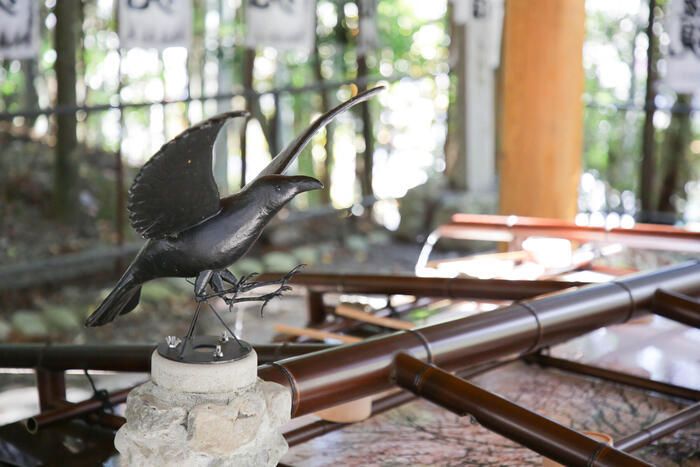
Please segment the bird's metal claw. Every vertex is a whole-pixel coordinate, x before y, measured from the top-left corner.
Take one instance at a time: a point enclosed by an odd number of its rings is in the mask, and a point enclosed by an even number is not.
[[[247,275],[242,276],[238,282],[237,281],[236,288],[238,290],[244,289],[247,287],[254,286],[255,283],[249,283],[250,279],[258,275],[257,271]]]
[[[288,281],[292,279],[294,275],[295,275],[299,272],[305,267],[306,267],[306,264],[299,264],[291,270],[283,277],[282,281],[283,283]]]
[[[204,294],[199,295],[195,294],[194,299],[197,303],[205,302],[210,298],[208,295]]]

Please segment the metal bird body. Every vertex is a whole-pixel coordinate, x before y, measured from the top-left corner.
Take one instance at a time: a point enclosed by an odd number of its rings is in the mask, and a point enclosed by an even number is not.
[[[139,301],[141,285],[150,280],[162,277],[197,277],[194,294],[201,297],[208,284],[217,292],[223,291],[223,280],[242,290],[242,284],[226,269],[248,252],[272,217],[299,193],[324,187],[322,183],[311,177],[281,175],[318,130],[343,111],[367,99],[382,88],[375,88],[356,96],[318,118],[308,129],[272,160],[268,166],[239,192],[220,200],[212,171],[212,152],[214,141],[223,124],[230,118],[245,115],[243,112],[234,112],[214,117],[187,130],[166,144],[143,166],[130,189],[129,210],[132,226],[146,238],[147,242],[137,255],[110,294],[85,322],[86,326],[98,326],[106,324],[135,308]],[[278,293],[284,290],[283,281]]]
[[[236,262],[250,249],[261,234],[264,227],[279,210],[298,193],[323,187],[321,183],[311,177],[298,176],[294,177],[270,176],[259,180],[253,188],[238,193],[221,201],[221,211],[214,216],[174,237],[167,237],[155,240],[149,240],[134,260],[134,275],[142,282],[155,278],[167,276],[180,277],[194,277],[204,270],[216,270],[225,268]]]

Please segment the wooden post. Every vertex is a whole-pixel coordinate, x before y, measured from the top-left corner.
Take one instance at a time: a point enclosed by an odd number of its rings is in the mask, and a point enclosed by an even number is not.
[[[584,0],[562,0],[555,2],[544,0],[507,0],[504,29],[504,63],[502,151],[500,190],[502,214],[548,217],[573,220],[577,210],[577,189],[581,166],[583,118],[581,97],[583,90],[582,51],[585,19]]]
[[[66,396],[65,379],[65,375],[63,371],[48,370],[38,366],[35,370],[40,407],[41,410],[44,411],[55,407],[56,403],[65,400]]]

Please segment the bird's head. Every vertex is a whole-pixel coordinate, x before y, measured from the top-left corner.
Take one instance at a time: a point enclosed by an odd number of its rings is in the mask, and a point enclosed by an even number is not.
[[[275,210],[282,207],[298,194],[304,192],[323,188],[325,186],[320,181],[312,177],[299,175],[295,176],[273,175],[268,175],[259,179],[255,183],[255,188],[256,196],[263,196],[267,199],[269,207]]]

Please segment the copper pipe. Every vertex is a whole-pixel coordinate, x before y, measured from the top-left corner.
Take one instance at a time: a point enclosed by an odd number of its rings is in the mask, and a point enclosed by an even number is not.
[[[290,447],[307,441],[314,438],[345,427],[353,423],[339,423],[323,420],[319,420],[290,431],[284,434],[285,439]],[[373,401],[372,405],[371,416],[374,416],[412,401],[416,399],[415,395],[408,391],[400,391]],[[467,378],[482,374],[502,366],[513,362],[515,360],[506,360],[498,362],[484,365],[469,369],[461,373],[460,377]]]
[[[288,284],[308,287],[317,292],[356,293],[386,295],[400,294],[424,297],[438,297],[495,300],[514,300],[528,298],[569,288],[583,286],[589,283],[551,280],[534,281],[528,280],[477,279],[467,278],[444,278],[378,275],[311,274],[302,273],[295,275]],[[271,274],[264,274],[258,277],[260,281],[275,280],[278,276]]]
[[[298,416],[380,392],[391,387],[389,376],[393,355],[398,352],[407,352],[426,362],[437,364],[450,370],[464,368],[514,354],[528,354],[540,348],[562,342],[604,326],[625,322],[650,303],[656,289],[660,287],[688,293],[700,290],[700,262],[690,262],[624,278],[614,282],[592,285],[510,305],[496,310],[442,323],[368,339],[359,343],[347,345],[261,366],[258,373],[261,378],[287,386],[292,391],[292,416]]]
[[[123,425],[126,423],[126,418],[99,410],[90,412],[83,416],[89,423],[96,424],[105,427],[114,431],[118,430]],[[53,405],[53,409],[75,407],[78,403],[73,403],[64,399],[55,401]],[[25,421],[25,426],[27,425],[27,421]]]
[[[665,419],[644,429],[637,433],[625,437],[615,442],[615,446],[619,449],[624,451],[631,452],[648,444],[695,422],[700,420],[700,403],[696,403]]]
[[[678,386],[632,375],[607,369],[540,354],[534,354],[526,357],[526,361],[536,363],[544,367],[550,367],[578,374],[590,376],[600,379],[641,389],[693,401],[700,401],[700,391],[689,388]]]
[[[320,324],[325,322],[327,317],[323,297],[323,293],[313,290],[309,290],[307,294],[307,309],[308,321],[307,326]]]
[[[102,409],[103,405],[102,401],[97,399],[90,399],[76,404],[59,406],[58,408],[46,411],[25,420],[25,426],[30,433],[35,433],[41,428],[57,422],[74,418],[80,416]],[[117,405],[125,402],[128,394],[133,388],[131,387],[109,394],[109,402],[113,405]]]
[[[471,214],[455,214],[450,222],[438,228],[439,235],[444,237],[470,239],[484,239],[511,242],[515,237],[544,236],[563,238],[580,242],[592,242],[620,243],[633,248],[659,249],[692,252],[700,252],[700,233],[672,227],[652,224],[637,224],[631,228],[620,228],[606,229],[602,227],[591,227],[579,226],[573,223],[552,219],[512,216],[475,215]]]
[[[483,426],[547,457],[568,466],[644,466],[648,464],[623,452],[531,411],[442,370],[431,364],[427,364],[406,354],[398,354],[394,361],[393,377],[398,385],[460,416],[471,415]]]
[[[66,396],[65,379],[65,375],[63,371],[58,371],[38,366],[35,370],[40,410],[46,410],[50,409],[59,401],[64,400]]]
[[[657,290],[652,301],[651,310],[653,313],[664,317],[696,328],[700,328],[700,301],[688,296],[670,291],[664,290]]]
[[[49,373],[59,373],[71,369],[80,369],[131,372],[150,372],[151,356],[155,348],[155,344],[133,345],[74,345],[52,344],[0,344],[0,368],[41,368],[41,375],[37,374],[37,382],[41,392],[45,386],[49,392],[47,384],[54,384],[57,380],[47,379]],[[310,343],[299,344],[295,343],[286,343],[282,344],[263,344],[254,346],[260,364],[266,363],[333,347],[334,345]],[[65,389],[62,393],[59,386],[49,391],[55,391],[59,398],[65,398]]]

